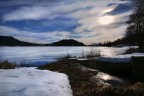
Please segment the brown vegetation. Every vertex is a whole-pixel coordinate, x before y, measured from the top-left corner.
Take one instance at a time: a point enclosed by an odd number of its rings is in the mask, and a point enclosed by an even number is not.
[[[39,67],[37,68],[40,69],[47,69],[53,71],[57,71],[63,73],[65,73],[69,78],[71,87],[73,92],[73,96],[144,96],[144,84],[140,83],[137,83],[131,86],[122,86],[116,87],[109,85],[101,83],[91,81],[91,77],[97,74],[98,73],[94,71],[81,70],[79,66],[78,68],[80,62],[77,60],[64,59],[56,62]]]
[[[13,69],[17,66],[14,64],[12,64],[7,61],[3,61],[5,62],[1,62],[0,65],[0,69]]]

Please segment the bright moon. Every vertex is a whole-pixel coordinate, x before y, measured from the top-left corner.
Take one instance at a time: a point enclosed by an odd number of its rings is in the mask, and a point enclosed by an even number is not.
[[[104,17],[100,17],[99,20],[100,24],[105,25],[112,23],[114,21],[114,17],[112,16],[102,16]]]

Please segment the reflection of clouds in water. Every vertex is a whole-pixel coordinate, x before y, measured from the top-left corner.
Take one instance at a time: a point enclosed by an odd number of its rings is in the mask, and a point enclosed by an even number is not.
[[[97,82],[109,84],[115,86],[119,85],[123,85],[127,82],[122,79],[114,76],[112,76],[106,73],[100,72],[95,76],[92,78],[95,79]]]
[[[99,72],[96,77],[98,80],[102,80],[105,81],[113,78],[108,74],[101,72]]]
[[[102,47],[98,48],[100,49],[102,55],[107,56],[114,56],[119,55],[125,52],[129,47]]]

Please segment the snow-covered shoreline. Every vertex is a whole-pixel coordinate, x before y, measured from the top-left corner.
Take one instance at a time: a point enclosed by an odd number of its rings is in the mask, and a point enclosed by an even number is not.
[[[8,70],[0,69],[0,96],[72,96],[72,92],[71,87],[70,87],[68,78],[65,74],[56,72],[54,72],[46,70],[40,70],[33,68],[21,68],[17,69],[10,69]]]

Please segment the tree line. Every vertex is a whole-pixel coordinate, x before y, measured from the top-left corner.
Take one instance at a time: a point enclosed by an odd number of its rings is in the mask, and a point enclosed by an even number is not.
[[[137,43],[137,44],[139,48],[139,49],[143,49],[144,47],[144,0],[132,0],[132,4],[134,5],[133,13],[130,15],[130,19],[126,22],[128,25],[125,36],[124,38],[130,39],[128,40],[136,43]]]

